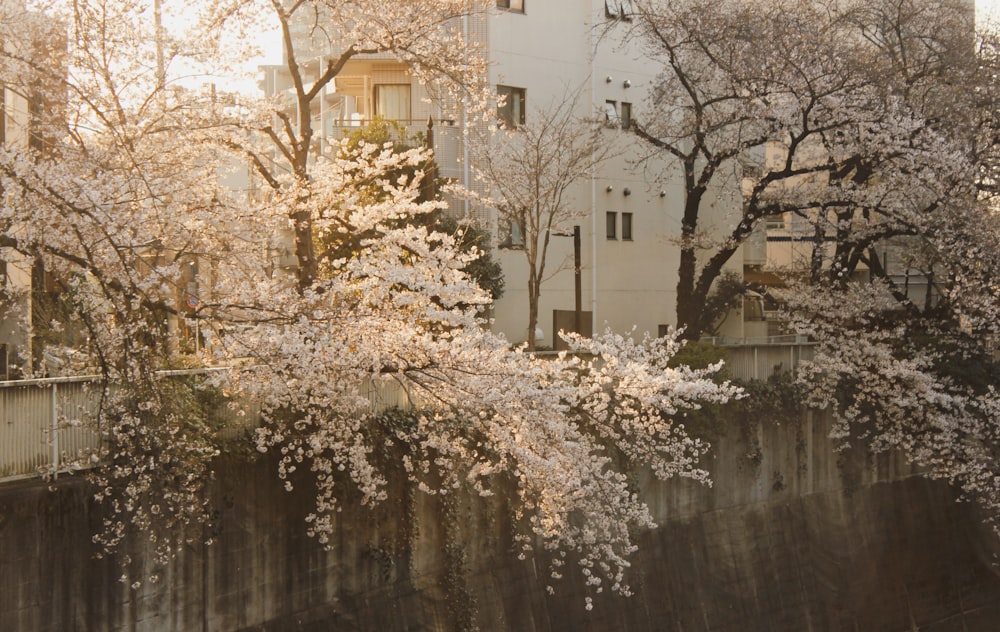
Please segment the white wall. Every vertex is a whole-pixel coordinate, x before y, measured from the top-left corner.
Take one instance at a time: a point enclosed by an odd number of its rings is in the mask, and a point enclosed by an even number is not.
[[[581,182],[573,191],[572,201],[581,211],[583,279],[583,310],[596,310],[595,329],[601,331],[606,325],[617,331],[657,332],[659,324],[674,324],[679,253],[676,245],[684,196],[677,165],[659,156],[639,163],[650,151],[635,137],[619,129],[606,129],[605,136],[621,136],[629,151],[602,166],[592,181]],[[644,102],[659,70],[655,60],[643,59],[636,45],[621,45],[625,24],[599,39],[598,29],[614,24],[604,14],[604,0],[582,3],[577,0],[536,0],[527,4],[525,13],[500,12],[490,18],[488,40],[491,62],[491,83],[526,88],[527,117],[532,110],[579,90],[578,115],[589,115],[603,110],[606,100],[632,103],[633,118],[641,119]],[[552,345],[552,309],[574,309],[574,285],[571,238],[553,238],[546,270],[555,273],[543,283],[538,320],[545,334],[539,345]],[[506,277],[506,293],[495,308],[495,329],[503,332],[513,341],[524,341],[527,333],[527,270],[521,250],[501,250],[499,254]],[[618,240],[606,239],[606,212],[618,212]],[[621,240],[621,215],[624,211],[633,215],[633,240]],[[719,199],[719,205],[734,204],[738,213],[739,195]]]

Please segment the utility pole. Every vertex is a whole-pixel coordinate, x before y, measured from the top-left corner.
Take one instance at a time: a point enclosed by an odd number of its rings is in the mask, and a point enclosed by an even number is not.
[[[580,225],[574,225],[573,232],[574,262],[575,286],[575,332],[582,335],[581,329],[582,321],[582,282],[581,249],[581,229]]]
[[[581,251],[581,225],[574,225],[572,234],[559,232],[550,232],[552,236],[566,237],[573,236],[574,268],[574,291],[575,295],[574,320],[574,332],[582,335],[582,274]],[[587,335],[588,337],[592,334],[588,331]]]

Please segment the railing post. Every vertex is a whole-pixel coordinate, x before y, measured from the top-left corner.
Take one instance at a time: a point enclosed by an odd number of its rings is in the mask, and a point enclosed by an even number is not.
[[[58,387],[57,383],[51,383],[51,407],[50,430],[51,456],[51,461],[53,478],[57,478],[59,466],[58,416]]]

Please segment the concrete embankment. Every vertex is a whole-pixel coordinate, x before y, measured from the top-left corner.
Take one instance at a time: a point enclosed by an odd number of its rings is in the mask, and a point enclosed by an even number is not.
[[[0,631],[128,631],[451,630],[477,625],[483,631],[690,631],[805,630],[991,631],[1000,629],[1000,576],[993,557],[995,538],[978,523],[969,504],[957,504],[948,486],[920,478],[898,457],[873,458],[861,451],[833,452],[825,420],[810,415],[798,422],[726,429],[708,461],[715,484],[709,489],[684,481],[656,482],[637,475],[636,482],[651,505],[661,527],[641,535],[630,579],[635,596],[594,595],[594,610],[584,610],[585,591],[575,571],[567,568],[565,580],[550,582],[545,560],[517,560],[511,538],[511,512],[501,499],[441,499],[408,492],[372,511],[347,503],[328,551],[305,535],[304,518],[311,504],[306,488],[286,494],[274,475],[273,463],[230,458],[221,463],[213,491],[220,517],[212,546],[189,546],[152,582],[135,589],[120,582],[120,560],[95,558],[91,536],[101,512],[82,480],[64,477],[51,484],[33,481],[0,485]],[[152,571],[144,545],[140,542],[125,547],[136,568]]]

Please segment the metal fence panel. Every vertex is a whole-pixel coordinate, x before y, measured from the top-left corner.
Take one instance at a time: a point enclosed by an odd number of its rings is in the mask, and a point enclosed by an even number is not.
[[[100,381],[94,376],[0,382],[0,481],[36,476],[46,470],[58,470],[80,456],[99,447],[99,436],[94,427],[101,395]],[[742,379],[766,379],[777,372],[790,371],[794,374],[800,362],[813,357],[813,344],[751,344],[726,346],[730,359],[728,364],[732,377]],[[212,416],[222,428],[220,435],[224,438],[233,438],[259,424],[260,402],[243,401],[221,405]],[[395,408],[408,410],[419,404],[401,383],[390,380],[372,380],[363,387],[373,411],[380,412]],[[222,369],[164,372],[164,376],[179,375],[204,375]]]
[[[32,475],[51,459],[51,451],[47,441],[47,429],[51,415],[49,410],[50,402],[49,389],[32,386],[26,387],[0,389],[0,478],[11,478]]]
[[[806,343],[796,344],[763,344],[735,345],[726,347],[730,359],[728,363],[732,377],[747,380],[765,380],[778,373],[789,372],[794,376],[801,361],[813,359],[814,351],[814,345]]]
[[[98,448],[98,438],[91,428],[85,425],[97,411],[98,399],[90,390],[94,383],[91,377],[23,381],[0,383],[0,480],[34,476],[53,466],[57,468],[68,459],[74,458],[85,450]]]
[[[101,381],[93,376],[0,382],[0,481],[38,476],[47,471],[59,471],[72,466],[74,461],[95,451],[100,447],[100,437],[95,427],[101,395]],[[234,439],[260,424],[260,402],[248,401],[223,401],[211,414],[212,421],[220,426],[219,436],[223,439]],[[394,408],[408,409],[412,407],[410,395],[402,385],[394,381],[368,381],[365,388],[372,410],[378,412]],[[203,376],[220,369],[162,372],[166,378],[188,375]]]

